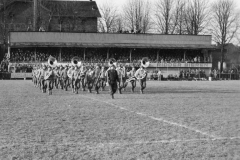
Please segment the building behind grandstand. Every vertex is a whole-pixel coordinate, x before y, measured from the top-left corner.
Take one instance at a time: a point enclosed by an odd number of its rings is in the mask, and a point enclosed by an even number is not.
[[[7,46],[8,34],[11,31],[50,31],[57,32],[55,31],[64,32],[97,32],[97,18],[101,16],[95,1],[61,1],[51,0],[41,1],[36,1],[37,3],[36,11],[33,10],[34,6],[33,0],[2,0],[2,3],[0,5],[0,15],[1,21],[0,32],[1,30],[0,39],[0,43],[3,48],[5,43]],[[34,13],[37,14],[36,23],[35,25],[34,18]]]

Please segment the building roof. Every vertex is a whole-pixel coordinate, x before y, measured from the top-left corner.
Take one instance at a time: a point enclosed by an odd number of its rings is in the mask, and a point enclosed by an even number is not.
[[[79,33],[57,32],[10,32],[10,47],[47,47],[51,46],[52,47],[75,47],[98,48],[148,48],[171,49],[213,49],[216,47],[211,45],[211,36],[199,36],[177,35],[163,35],[151,34],[153,35],[147,34],[118,34],[96,33]]]

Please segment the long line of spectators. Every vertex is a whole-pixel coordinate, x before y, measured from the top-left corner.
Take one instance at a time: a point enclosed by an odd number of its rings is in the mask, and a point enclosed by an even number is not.
[[[59,52],[61,52],[59,50],[55,49],[38,49],[36,52],[36,56],[35,54],[35,50],[33,49],[12,49],[11,53],[10,54],[10,61],[13,62],[46,62],[48,59],[50,55],[54,57],[59,61],[64,62],[70,62],[72,57],[77,56],[82,60],[94,63],[103,63],[108,61],[107,56],[107,52],[104,50],[99,50],[95,49],[89,50],[85,52],[85,58],[84,55],[83,50],[79,49],[74,49],[68,48],[70,49],[63,49],[60,56]],[[138,50],[140,51],[133,52],[130,59],[130,55],[128,50],[128,52],[123,52],[119,51],[120,53],[115,52],[109,54],[109,57],[113,57],[114,58],[119,62],[125,63],[129,63],[131,60],[131,63],[137,63],[144,57],[148,57],[150,62],[153,63],[200,63],[210,62],[210,58],[209,57],[205,57],[204,58],[202,54],[194,54],[190,53],[185,55],[185,58],[183,53],[175,53],[171,51],[168,52],[170,53],[160,53],[158,59],[156,53],[149,51],[144,51]]]

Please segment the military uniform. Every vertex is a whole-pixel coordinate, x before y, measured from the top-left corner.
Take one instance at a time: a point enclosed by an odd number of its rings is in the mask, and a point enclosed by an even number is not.
[[[116,93],[118,87],[117,84],[119,81],[119,79],[117,71],[112,67],[110,67],[112,68],[108,70],[107,73],[108,82],[110,90],[110,93],[112,97],[112,99],[114,98],[114,94]]]
[[[124,68],[121,66],[120,66],[115,70],[117,70],[119,79],[118,86],[119,93],[122,94],[121,90],[125,88],[127,86],[126,79],[126,75],[125,68]]]
[[[101,80],[100,78],[101,74],[101,70],[99,66],[97,66],[94,72],[94,88],[97,94],[99,93],[100,84]]]
[[[73,65],[67,72],[69,83],[71,88],[73,89],[73,81],[74,83],[73,76],[73,69],[74,71],[73,67]]]
[[[88,92],[90,92],[90,94],[94,83],[94,71],[91,67],[87,72],[85,78],[86,87],[88,88]]]
[[[44,78],[46,70],[44,65],[43,68],[39,70],[38,75],[38,79],[39,81],[40,91],[41,89],[44,94],[46,92],[45,83],[45,79]]]
[[[141,67],[136,71],[135,76],[136,77],[139,79],[140,85],[140,93],[143,93],[143,91],[146,87],[146,81],[147,75],[147,71],[145,70]]]
[[[37,80],[38,72],[38,68],[34,68],[36,69],[33,69],[32,73],[33,81],[35,87],[38,87],[38,78]]]
[[[72,78],[73,82],[73,93],[79,94],[78,93],[79,86],[80,78],[79,80],[80,72],[77,66],[76,65],[75,70],[74,68],[72,75],[73,73],[73,80]]]
[[[131,71],[129,73],[129,78],[134,77],[136,72],[134,66]],[[131,90],[133,93],[136,86],[136,80],[132,80],[134,81],[129,81],[131,82],[131,86],[132,86]]]
[[[54,73],[49,65],[47,72],[46,70],[44,78],[45,80],[44,84],[45,82],[45,87],[48,91],[49,95],[52,95],[52,92],[54,80]]]
[[[85,79],[87,70],[85,66],[82,66],[80,70],[80,84],[82,88],[82,91],[85,91],[86,84]]]
[[[54,77],[54,82],[53,82],[56,89],[58,89],[58,88],[60,81],[60,72],[58,68],[56,66],[54,70],[53,69]]]
[[[66,65],[65,68],[61,70],[60,71],[60,81],[61,89],[63,89],[64,88],[67,92],[68,82],[68,78],[67,71],[68,73],[68,68]]]
[[[106,78],[105,73],[106,75],[106,71],[103,65],[101,70],[100,77],[100,86],[103,92],[104,88],[105,90],[106,82]]]

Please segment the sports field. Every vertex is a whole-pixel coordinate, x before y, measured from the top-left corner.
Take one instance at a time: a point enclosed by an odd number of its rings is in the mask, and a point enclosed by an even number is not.
[[[131,94],[129,85],[122,95],[116,94],[115,99],[111,99],[108,91],[102,91],[99,95],[82,91],[77,95],[70,92],[72,91],[53,90],[53,95],[43,94],[39,89],[34,87],[31,81],[14,80],[10,81],[0,80],[0,160],[16,159],[27,160],[112,160],[137,160],[188,159],[213,159],[220,160],[231,159],[240,160],[240,81],[181,81],[147,82],[147,87],[144,94],[139,94],[139,87],[136,88],[137,92]]]

